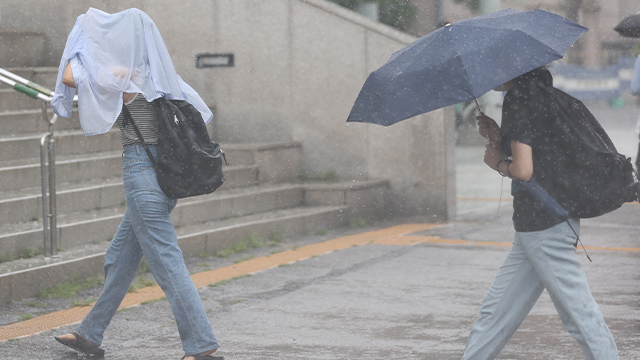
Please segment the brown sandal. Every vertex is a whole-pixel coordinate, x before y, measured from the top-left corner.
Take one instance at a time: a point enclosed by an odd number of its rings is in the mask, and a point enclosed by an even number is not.
[[[104,350],[90,343],[85,339],[77,332],[70,333],[76,338],[72,340],[60,338],[61,337],[55,337],[55,340],[66,346],[67,346],[75,350],[91,356],[103,357],[105,352]]]
[[[190,356],[194,358],[196,360],[224,360],[224,357],[222,356],[202,355],[185,355],[180,359],[183,360]]]

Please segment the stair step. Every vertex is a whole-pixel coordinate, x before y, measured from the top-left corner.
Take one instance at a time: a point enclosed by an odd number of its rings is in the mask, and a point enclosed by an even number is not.
[[[229,247],[253,234],[260,236],[264,239],[268,239],[276,234],[285,238],[303,235],[344,226],[348,220],[345,215],[348,210],[348,206],[328,206],[326,207],[301,207],[277,210],[234,219],[211,221],[184,229],[177,229],[180,245],[184,253],[191,256],[196,255],[203,251],[214,254],[218,251]]]
[[[380,206],[387,195],[388,182],[384,180],[372,180],[354,183],[318,184],[282,184],[232,188],[222,188],[212,194],[180,200],[172,215],[173,222],[178,228],[212,220],[229,219],[260,213],[265,214],[274,210],[306,206],[348,206],[342,215],[345,219],[370,223],[384,216],[384,208]],[[111,201],[118,204],[109,208],[99,209],[93,208],[88,211],[62,214],[58,217],[59,247],[67,249],[110,241],[124,213],[124,203],[118,203],[122,197]],[[42,222],[30,220],[10,223],[0,226],[0,259],[5,259],[11,254],[19,254],[30,249],[43,249]],[[85,196],[79,199],[89,198]]]
[[[54,136],[56,143],[56,159],[60,159],[66,156],[81,155],[85,155],[95,153],[115,151],[122,152],[122,146],[120,142],[120,134],[119,130],[114,129],[104,134],[90,137],[85,136],[81,130],[54,131]],[[0,138],[0,147],[4,150],[0,154],[0,167],[3,167],[4,163],[11,164],[22,164],[40,161],[40,146],[42,133]]]
[[[216,219],[234,218],[279,209],[303,206],[303,188],[298,184],[280,184],[276,185],[221,189],[211,194],[180,200],[172,214],[172,219],[176,227],[188,226],[200,222]],[[67,212],[61,212],[57,219],[58,224],[59,244],[61,248],[68,248],[87,245],[106,241],[110,241],[124,213],[125,206],[121,182],[113,182],[103,189],[87,189],[87,193],[95,191],[93,200],[89,193],[82,196],[73,196],[74,188],[62,193],[58,200],[59,209],[69,208]],[[22,221],[7,222],[0,227],[0,259],[5,259],[28,249],[43,249],[43,227],[40,214],[35,214],[33,218],[26,218]],[[11,208],[18,209],[18,206],[3,206],[3,215],[11,216]],[[99,208],[96,203],[103,203],[105,208]],[[66,198],[71,204],[63,203]]]
[[[393,214],[387,214],[384,205],[388,196],[389,186],[389,182],[384,179],[372,179],[374,180],[353,181],[334,183],[305,184],[305,198],[304,202],[306,206],[316,206],[347,205],[349,209],[348,217],[352,220],[361,220],[367,222],[372,222],[385,216],[393,216]]]
[[[28,110],[41,109],[41,101],[37,100],[16,91],[16,90],[6,87],[8,88],[0,88],[0,114],[7,111]]]
[[[55,171],[57,184],[85,182],[98,178],[104,179],[122,176],[122,152],[105,152],[83,157],[76,157],[64,160],[56,160],[56,166]],[[0,168],[0,188],[0,192],[13,191],[25,188],[36,188],[41,186],[41,167],[38,162],[26,165],[19,165]],[[250,186],[258,183],[258,171],[256,165],[240,165],[238,166],[225,166],[224,170],[226,181],[224,187]]]
[[[122,177],[122,172],[121,159],[122,153],[113,151],[96,154],[91,154],[84,156],[78,156],[71,158],[56,158],[56,180],[57,184],[69,183],[87,181],[97,178],[111,178],[115,176]],[[5,191],[11,191],[26,188],[36,188],[41,186],[41,170],[39,162],[34,163],[10,166],[0,168],[0,192]]]
[[[208,222],[200,225],[176,229],[180,245],[186,257],[197,255],[203,252],[213,253],[228,247],[253,233],[267,240],[274,233],[287,237],[299,236],[323,229],[337,228],[345,224],[344,212],[349,208],[345,206],[298,208],[279,210],[266,213]],[[8,290],[0,293],[0,302],[7,302],[36,296],[43,290],[55,284],[67,281],[74,273],[79,278],[103,275],[104,252],[109,245],[106,241],[79,249],[61,252],[57,260],[39,258],[15,260],[9,263],[0,263],[0,288]]]
[[[228,186],[250,186],[257,182],[265,183],[291,182],[296,180],[299,166],[299,144],[276,144],[270,147],[262,147],[254,146],[248,149],[239,147],[232,144],[224,145],[225,152],[229,154],[227,158],[233,166],[229,166],[225,168]],[[56,155],[56,180],[58,184],[89,181],[98,178],[110,178],[116,176],[122,176],[121,161],[122,151],[121,150],[96,153],[85,152],[81,155]],[[6,160],[0,163],[0,192],[13,191],[24,188],[35,188],[41,186],[41,168],[39,160],[38,159]],[[105,140],[104,148],[114,147],[115,137],[101,137]],[[255,165],[239,165],[248,162],[251,158],[255,158]],[[16,145],[13,151],[17,151],[20,146]],[[12,142],[4,138],[7,143]],[[34,142],[34,137],[29,139]]]
[[[90,183],[85,183],[80,186],[73,184],[62,184],[57,187],[56,198],[57,213],[61,214],[105,208],[117,206],[124,201],[122,178],[111,178],[109,179],[99,179]],[[41,197],[41,189],[31,188],[13,192],[0,193],[0,226],[13,223],[40,221],[42,217]]]
[[[19,136],[29,134],[49,132],[49,124],[44,120],[41,108],[34,110],[13,110],[0,113],[0,131],[2,136]],[[72,117],[68,118],[58,117],[55,123],[55,131],[65,130],[80,129],[80,125],[76,114]],[[51,112],[47,112],[49,120],[53,116]]]
[[[223,148],[225,152],[233,152],[234,159],[238,159],[242,163],[252,163],[259,167],[259,183],[275,183],[296,181],[299,174],[301,154],[301,143],[297,142],[275,142],[277,143],[253,144],[225,144]]]
[[[116,206],[124,201],[124,193],[121,177],[105,177],[94,179],[87,178],[86,182],[80,183],[63,182],[66,177],[56,175],[58,182],[56,193],[57,214],[61,214],[105,208]],[[41,198],[41,187],[31,186],[33,187],[0,192],[0,225],[21,222],[33,221],[42,217]],[[224,169],[226,181],[221,189],[230,189],[257,185],[257,168],[253,166],[229,166]],[[115,167],[115,165],[108,165],[115,161],[110,160],[95,164],[92,168],[103,166]],[[34,173],[40,170],[39,166],[32,166],[24,171],[31,170],[32,176],[40,176]],[[55,173],[64,172],[66,168],[65,164],[60,164]],[[96,170],[90,170],[89,174],[95,174]],[[0,168],[0,174],[4,173]]]
[[[104,152],[122,152],[122,146],[120,140],[120,131],[114,127],[107,133],[94,136],[85,136],[81,130],[55,130],[56,150],[56,158],[61,159],[66,156],[83,155]],[[0,168],[10,165],[21,165],[40,161],[40,149],[41,133],[33,133],[16,136],[0,136]],[[299,143],[281,143],[273,144],[268,147],[254,145],[250,146],[224,143],[221,146],[228,160],[231,165],[244,165],[255,164],[261,153],[276,152],[286,149],[292,149],[299,152]]]

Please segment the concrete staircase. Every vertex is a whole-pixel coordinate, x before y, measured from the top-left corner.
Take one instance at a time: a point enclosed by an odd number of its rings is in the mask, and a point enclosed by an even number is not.
[[[42,118],[40,103],[5,86],[0,87],[0,302],[7,302],[35,296],[44,289],[63,281],[102,274],[103,256],[125,210],[121,164],[121,147],[117,129],[98,136],[84,137],[76,115],[70,119],[61,118],[55,123],[58,226],[59,230],[59,259],[45,259],[43,255],[43,234],[40,179],[40,137],[49,128]],[[185,257],[206,252],[212,254],[254,234],[266,239],[273,236],[292,237],[341,226],[355,219],[371,222],[381,216],[388,186],[386,181],[311,183],[298,181],[302,144],[296,142],[259,144],[225,144],[223,139],[216,139],[221,141],[230,166],[225,167],[226,183],[213,194],[180,200],[172,216]],[[57,67],[21,67],[6,69],[35,82],[53,88]]]

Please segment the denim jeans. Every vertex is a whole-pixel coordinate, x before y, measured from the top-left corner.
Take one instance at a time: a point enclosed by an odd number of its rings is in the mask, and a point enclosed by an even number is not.
[[[155,171],[142,145],[130,145],[125,148],[123,155],[123,175],[127,208],[119,227],[105,255],[105,280],[103,292],[90,312],[77,328],[77,332],[88,341],[99,346],[103,339],[103,334],[126,294],[143,256],[146,258],[151,272],[167,298],[175,318],[185,353],[190,355],[202,353],[219,347],[196,288],[190,277],[180,249],[170,215],[178,200],[168,198],[162,191],[157,182]],[[150,145],[150,150],[156,156],[156,146]]]
[[[588,359],[609,360],[619,359],[616,345],[612,336],[591,293],[585,274],[576,257],[576,237],[568,224],[564,222],[545,230],[532,232],[518,232],[510,252],[484,299],[480,310],[481,316],[474,325],[468,338],[466,348],[462,359],[477,360],[495,359],[521,324],[545,288],[549,295],[565,327],[576,340]],[[575,230],[579,232],[579,220],[570,219],[571,224]]]

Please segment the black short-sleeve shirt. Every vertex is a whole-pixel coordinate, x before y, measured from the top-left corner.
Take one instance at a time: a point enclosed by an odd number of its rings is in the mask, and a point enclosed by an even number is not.
[[[529,145],[532,149],[534,171],[533,175],[536,179],[552,196],[555,191],[553,187],[553,178],[557,176],[560,169],[555,168],[553,159],[563,152],[561,138],[554,135],[552,113],[548,96],[548,92],[544,90],[544,86],[552,86],[551,75],[547,73],[546,76],[522,79],[508,91],[504,98],[501,130],[503,137],[502,144],[504,152],[511,155],[510,144],[512,140]],[[516,181],[512,181],[513,204],[514,210],[513,218],[515,231],[526,232],[543,230],[562,222],[551,217],[543,210],[542,205],[519,188]]]

